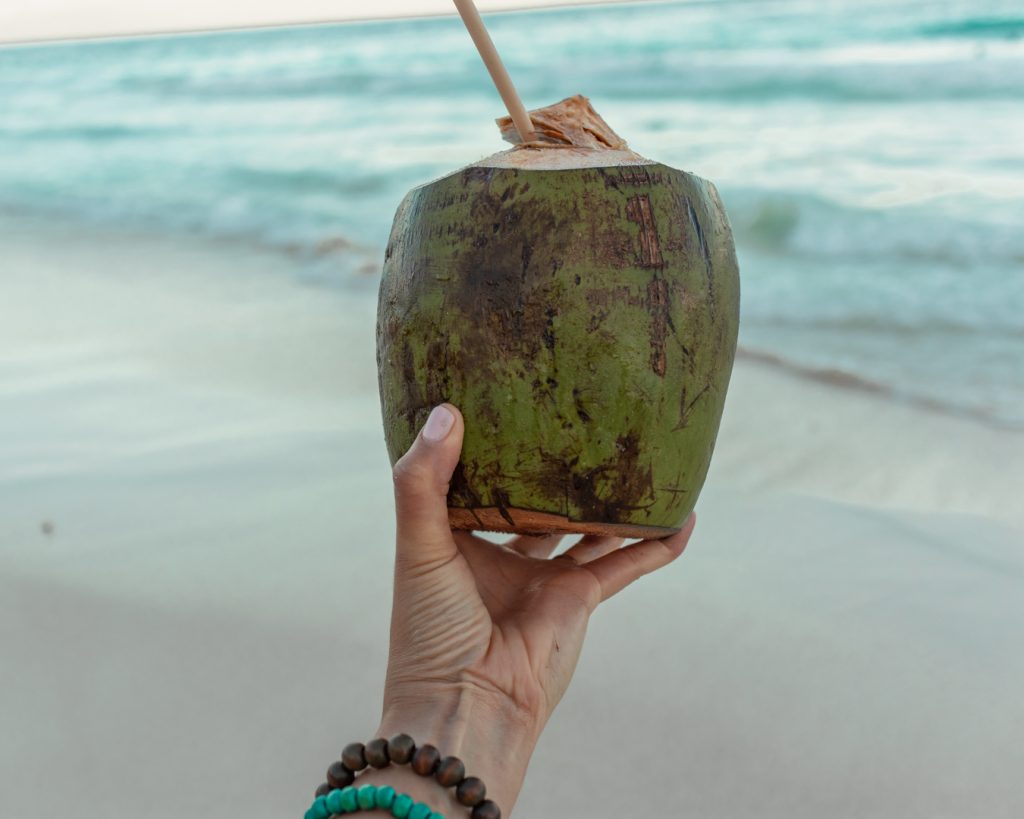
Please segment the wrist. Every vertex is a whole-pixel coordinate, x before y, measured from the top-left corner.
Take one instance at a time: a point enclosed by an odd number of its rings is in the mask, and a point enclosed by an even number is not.
[[[462,689],[440,695],[423,694],[412,701],[391,702],[386,706],[376,736],[387,738],[403,732],[412,736],[419,746],[430,744],[438,748],[442,756],[456,756],[465,764],[466,775],[480,778],[487,786],[487,797],[498,805],[504,817],[508,817],[517,798],[539,734],[534,725],[515,709]],[[455,800],[454,788],[445,788],[434,781],[428,781],[401,766],[397,772],[389,768],[365,773],[378,775],[382,783],[393,773],[400,774],[404,782],[419,780],[421,799],[429,804],[435,802],[446,816],[457,817],[469,811]]]
[[[408,765],[393,765],[380,769],[368,768],[359,774],[355,784],[357,788],[363,785],[372,784],[378,787],[389,785],[399,794],[406,793],[416,802],[425,803],[434,811],[450,819],[460,819],[468,814],[468,809],[458,803],[452,788],[443,788],[435,781],[430,781],[414,772]],[[389,811],[381,809],[382,813],[390,815]]]

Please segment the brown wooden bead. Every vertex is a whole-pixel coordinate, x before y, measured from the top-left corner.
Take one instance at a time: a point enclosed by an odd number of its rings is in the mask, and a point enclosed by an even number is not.
[[[327,782],[331,789],[340,789],[352,784],[355,778],[355,773],[341,761],[336,761],[327,769]]]
[[[422,776],[431,776],[436,769],[441,759],[440,753],[436,747],[430,744],[426,744],[419,747],[414,753],[411,764],[412,769],[418,774]]]
[[[456,789],[456,797],[460,804],[469,807],[473,807],[483,801],[486,795],[486,788],[484,782],[480,779],[476,777],[466,777],[458,785]]]
[[[366,744],[364,755],[369,765],[375,768],[379,769],[387,767],[390,763],[388,740],[381,738],[376,738]]]
[[[465,767],[463,763],[459,758],[452,756],[447,756],[441,760],[436,771],[435,776],[438,783],[445,787],[452,787],[456,786],[461,782],[465,775]]]
[[[389,757],[394,764],[406,764],[410,762],[416,749],[415,743],[412,737],[406,734],[400,734],[391,738],[388,742]]]
[[[343,749],[341,760],[351,771],[358,771],[362,770],[368,765],[365,757],[365,747],[363,743],[356,742],[348,745]]]
[[[324,782],[317,787],[315,793],[315,797],[323,796],[329,793],[332,789],[331,785],[327,782]]]
[[[492,800],[484,800],[475,807],[471,813],[471,819],[500,819],[501,813],[497,805]]]

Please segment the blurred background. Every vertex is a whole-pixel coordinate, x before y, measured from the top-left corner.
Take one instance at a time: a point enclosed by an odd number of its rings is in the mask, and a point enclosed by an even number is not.
[[[521,94],[533,108],[584,92],[639,153],[715,180],[729,208],[743,257],[743,346],[805,367],[834,369],[891,391],[1007,424],[1024,424],[1024,372],[1018,356],[1024,339],[1024,202],[1019,192],[1024,147],[1022,22],[1012,3],[990,2],[827,3],[813,9],[797,2],[627,4],[496,16],[490,23]],[[446,17],[7,49],[2,54],[3,129],[0,133],[0,203],[14,211],[155,231],[233,240],[293,255],[293,276],[338,288],[375,277],[395,206],[406,190],[501,148],[493,122],[497,98],[458,18]]]
[[[58,765],[82,816],[214,816],[229,806],[253,816],[298,814],[341,744],[373,730],[379,711],[390,586],[391,491],[376,390],[374,323],[380,267],[394,209],[408,189],[504,148],[494,124],[501,104],[458,17],[446,16],[0,46],[0,716],[0,762],[18,775],[0,793],[0,814],[40,817]],[[1024,15],[1018,1],[718,0],[711,2],[624,3],[490,14],[485,21],[528,108],[581,92],[637,153],[715,181],[733,222],[742,276],[741,350],[693,545],[671,573],[646,579],[597,617],[576,681],[542,743],[516,815],[569,817],[669,810],[703,816],[1020,816],[1024,611]],[[223,5],[181,19],[68,1],[6,9],[7,40],[321,19],[322,5],[282,18],[265,6]],[[637,749],[625,769],[634,787],[612,786],[581,750],[615,742]],[[440,3],[396,3],[374,13],[446,10]],[[368,16],[343,4],[327,17]]]

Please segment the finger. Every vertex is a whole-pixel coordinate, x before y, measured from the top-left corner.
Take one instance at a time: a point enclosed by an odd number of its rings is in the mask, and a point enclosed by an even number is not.
[[[502,545],[518,553],[531,558],[546,559],[553,553],[563,538],[564,534],[557,533],[539,536],[520,535],[508,541]]]
[[[676,559],[685,549],[695,524],[695,515],[691,514],[679,532],[665,538],[641,541],[607,554],[584,565],[583,568],[588,571],[597,579],[601,589],[601,602],[605,601],[640,577],[664,566]]]
[[[581,565],[620,548],[624,542],[624,538],[618,537],[594,535],[588,535],[583,537],[569,548],[563,554],[573,559],[576,563]]]
[[[452,529],[452,535],[456,542],[460,547],[464,545],[475,547],[487,541],[472,532],[465,530],[456,530]]]
[[[499,543],[480,536],[474,531],[452,529],[452,535],[459,547],[466,546],[478,550],[483,549],[492,552],[501,552],[508,551],[508,548],[514,538],[506,543]]]
[[[458,548],[474,571],[485,562],[493,561],[494,553],[503,549],[502,545],[491,542],[468,531],[453,530],[452,534]]]
[[[467,532],[455,530],[453,535],[461,554],[467,563],[476,582],[481,598],[493,615],[497,610],[495,604],[509,611],[513,607],[521,591],[515,583],[511,583],[508,578],[496,570],[496,559],[505,553],[505,545],[492,542]]]
[[[450,479],[458,462],[462,446],[464,423],[460,411],[448,403],[434,408],[409,450],[395,463],[393,471],[396,509],[397,557],[409,563],[420,564],[451,559],[457,551],[448,520],[447,497]]]

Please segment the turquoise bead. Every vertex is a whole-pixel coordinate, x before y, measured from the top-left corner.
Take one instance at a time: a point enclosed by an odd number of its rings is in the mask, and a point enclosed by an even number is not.
[[[376,803],[379,808],[390,809],[394,802],[396,797],[396,792],[392,786],[384,786],[378,788],[376,795]]]
[[[377,787],[373,785],[364,785],[359,787],[357,792],[358,796],[358,804],[360,808],[369,810],[376,807],[376,797]]]
[[[429,806],[423,803],[416,803],[411,809],[408,815],[408,819],[428,819],[432,812]]]
[[[344,812],[354,812],[358,811],[359,807],[356,788],[351,785],[341,789],[340,803]]]
[[[441,814],[436,812],[432,812],[429,817],[429,819],[445,819],[445,817]]]
[[[392,814],[397,819],[406,819],[409,815],[410,811],[414,804],[414,800],[407,794],[402,793],[396,797],[391,808]]]
[[[315,799],[307,815],[308,819],[328,819],[332,812],[326,807],[326,799],[323,795]]]
[[[334,789],[327,794],[325,800],[326,807],[327,807],[331,814],[338,814],[343,811],[343,807],[341,803],[341,789]]]

